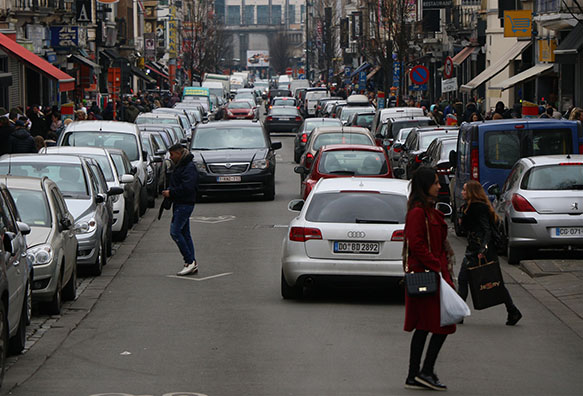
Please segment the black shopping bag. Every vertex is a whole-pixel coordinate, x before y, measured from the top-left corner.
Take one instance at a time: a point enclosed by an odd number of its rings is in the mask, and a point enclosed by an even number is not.
[[[504,303],[506,296],[506,292],[499,263],[498,261],[492,261],[488,262],[484,259],[479,261],[477,266],[468,267],[468,280],[470,288],[474,309],[481,310]]]

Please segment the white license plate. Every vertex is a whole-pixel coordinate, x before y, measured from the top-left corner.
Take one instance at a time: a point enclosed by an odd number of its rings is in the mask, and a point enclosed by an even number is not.
[[[286,117],[280,117],[276,119],[279,121],[288,121],[292,118]]]
[[[354,253],[375,254],[379,254],[379,242],[363,242],[341,241],[334,241],[334,253]]]
[[[218,176],[217,178],[217,182],[240,182],[241,180],[241,176]]]
[[[583,238],[583,227],[558,227],[552,229],[552,236],[556,238],[569,237],[576,237]]]

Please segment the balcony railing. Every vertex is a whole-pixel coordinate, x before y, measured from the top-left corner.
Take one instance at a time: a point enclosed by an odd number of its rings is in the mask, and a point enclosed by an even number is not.
[[[49,10],[52,12],[57,11],[61,11],[72,12],[72,3],[68,2],[65,2],[65,0],[4,0],[6,10],[9,9],[13,12],[25,11],[32,12],[44,10],[44,11]]]
[[[536,0],[536,13],[540,14],[549,13],[567,13],[570,11],[577,14],[581,12],[579,8],[574,0]]]

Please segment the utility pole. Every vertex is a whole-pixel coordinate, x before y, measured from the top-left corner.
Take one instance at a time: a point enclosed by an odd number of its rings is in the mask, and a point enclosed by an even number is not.
[[[310,71],[309,54],[309,28],[308,30],[309,22],[309,4],[310,6],[309,0],[306,0],[306,13],[305,17],[306,33],[305,32],[306,38],[306,63],[305,72],[306,78],[309,82]]]

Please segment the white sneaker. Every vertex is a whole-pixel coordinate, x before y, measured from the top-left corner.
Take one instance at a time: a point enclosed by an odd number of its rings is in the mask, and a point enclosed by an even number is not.
[[[195,261],[194,260],[191,264],[187,265],[184,266],[182,270],[177,273],[178,276],[183,276],[195,273],[198,271],[198,267]]]

